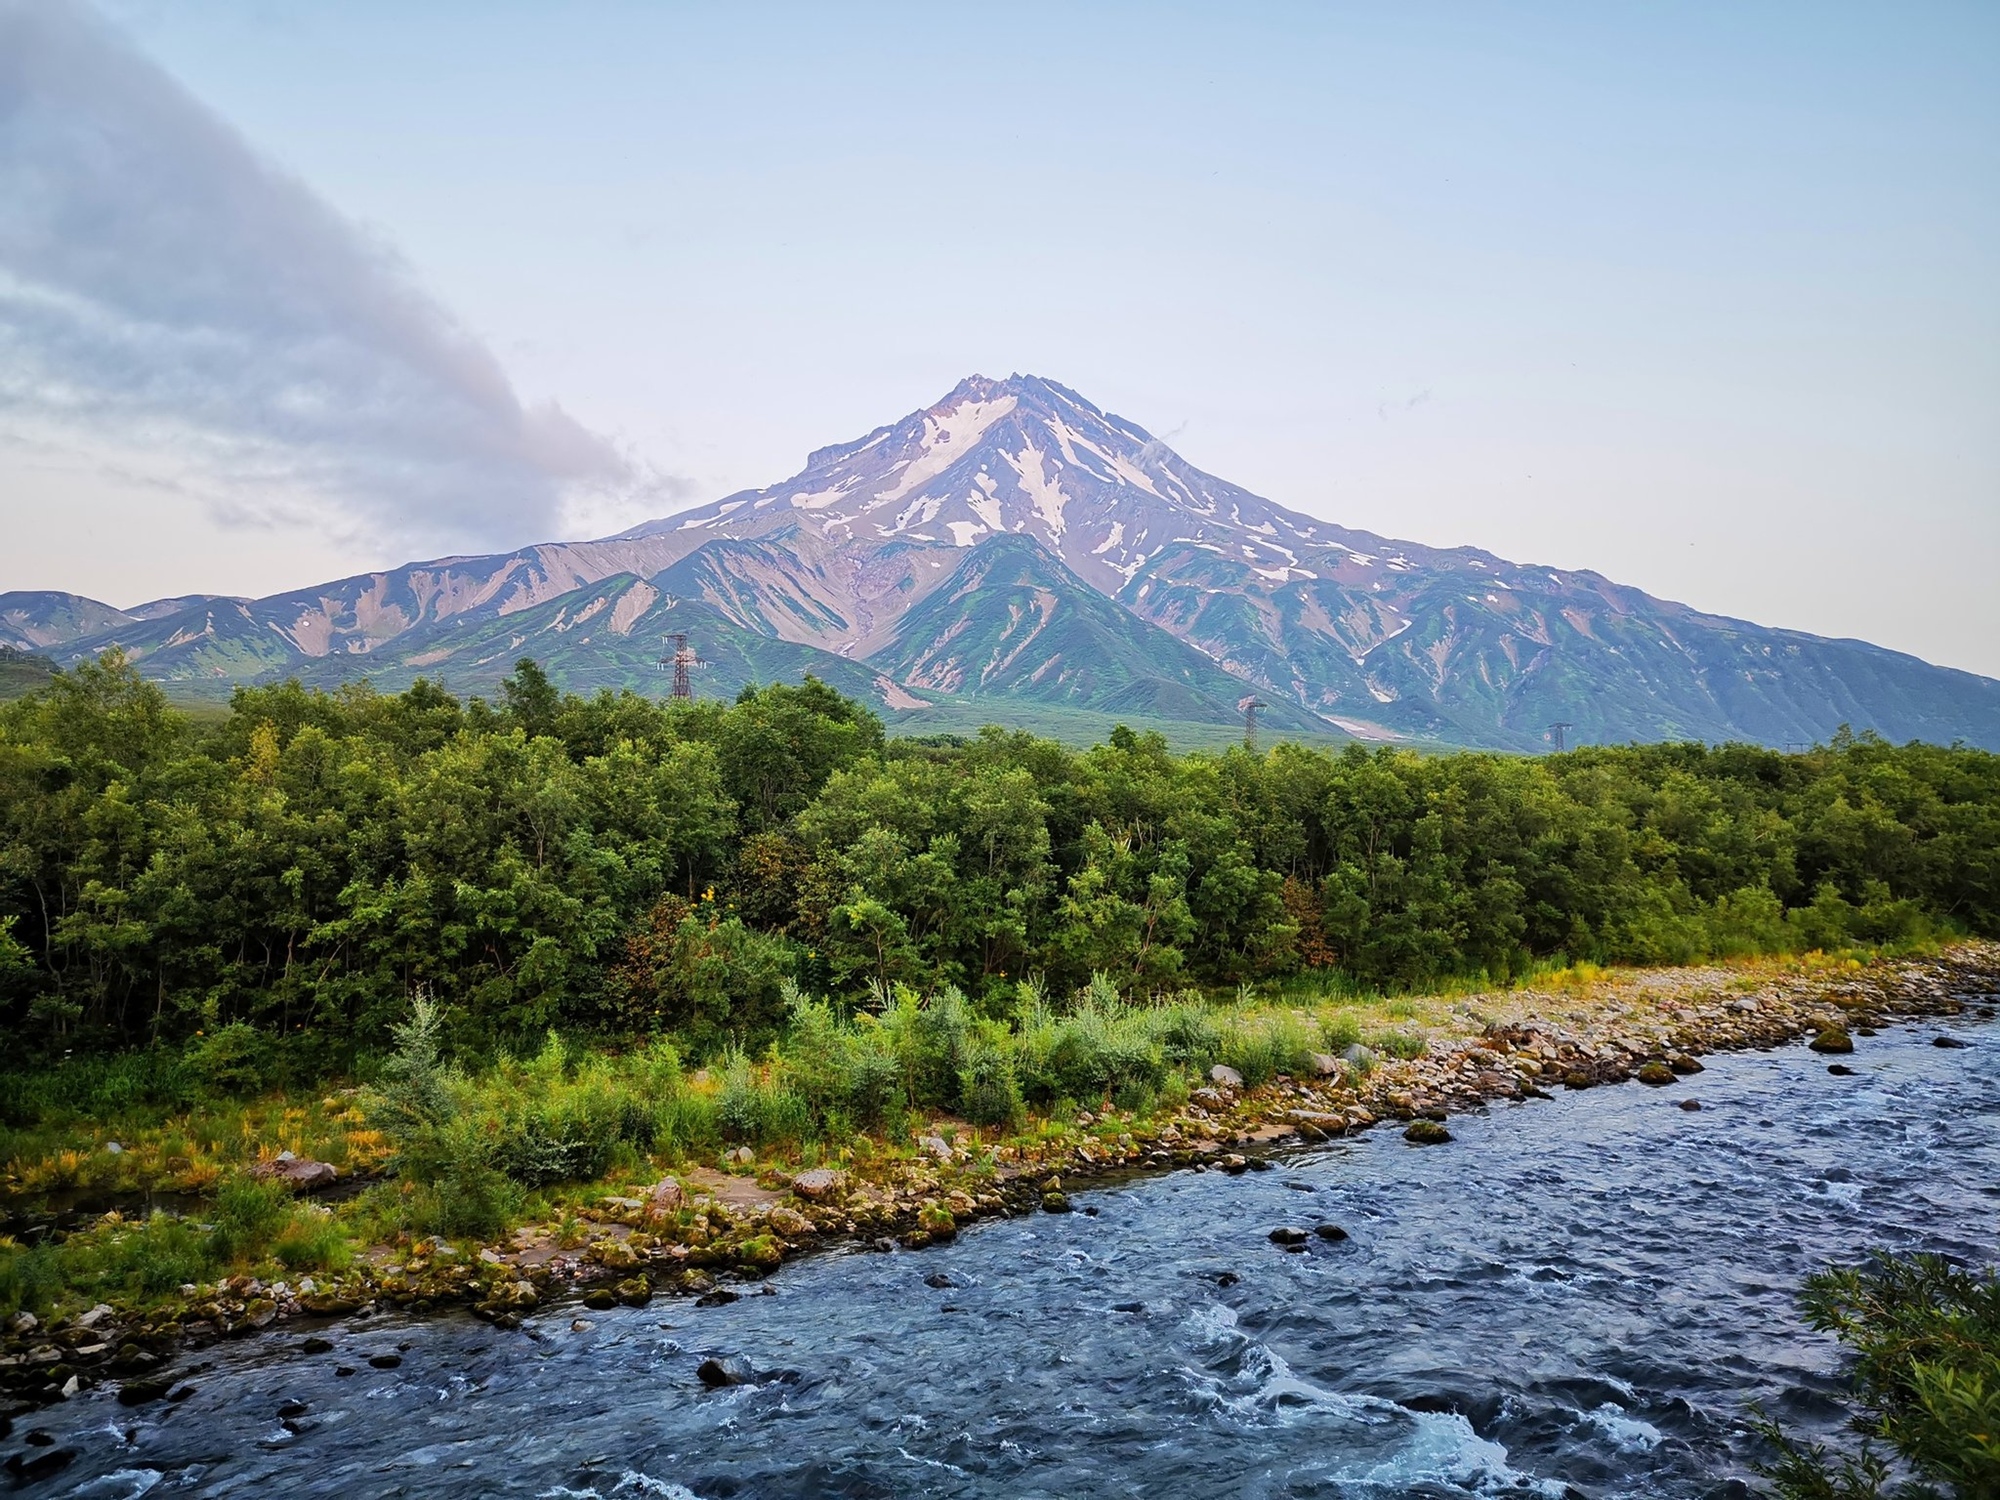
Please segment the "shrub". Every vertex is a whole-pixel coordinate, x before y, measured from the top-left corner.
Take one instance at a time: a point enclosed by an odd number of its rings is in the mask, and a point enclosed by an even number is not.
[[[1428,1038],[1421,1028],[1401,1028],[1377,1031],[1368,1038],[1367,1045],[1377,1053],[1402,1060],[1410,1060],[1424,1055],[1428,1046]]]
[[[1358,1043],[1361,1038],[1361,1024],[1358,1016],[1351,1009],[1342,1009],[1326,1020],[1322,1027],[1322,1037],[1328,1048],[1336,1052]]]
[[[1023,1100],[1008,1047],[981,1039],[967,1049],[965,1066],[960,1073],[959,1088],[965,1118],[975,1125],[1008,1127],[1014,1125],[1024,1114]]]
[[[1964,1497],[2000,1494],[2000,1274],[1962,1270],[1931,1254],[1900,1258],[1879,1251],[1858,1269],[1821,1272],[1808,1280],[1801,1300],[1812,1327],[1834,1334],[1855,1353],[1854,1388],[1863,1410],[1852,1425],[1866,1436],[1858,1455],[1830,1457],[1820,1445],[1799,1446],[1769,1419],[1757,1424],[1779,1455],[1765,1471],[1784,1500],[1866,1500],[1894,1493],[1912,1497],[1935,1495],[1934,1483]],[[1872,1446],[1872,1440],[1885,1440],[1919,1482],[1890,1490],[1891,1467]]]
[[[290,1190],[281,1184],[261,1182],[245,1177],[227,1179],[218,1191],[210,1246],[216,1258],[226,1262],[259,1254],[291,1219],[293,1208]]]
[[[332,1214],[322,1209],[307,1207],[299,1210],[272,1245],[271,1254],[291,1272],[343,1270],[352,1260],[352,1251],[346,1236]]]
[[[503,1229],[520,1197],[520,1190],[494,1163],[494,1143],[475,1122],[461,1116],[425,1134],[418,1150],[406,1154],[404,1174],[420,1185],[411,1205],[411,1227],[421,1232],[449,1236],[488,1237]]]
[[[252,1025],[239,1021],[224,1026],[198,1041],[186,1054],[187,1067],[201,1091],[218,1098],[244,1098],[263,1093],[274,1084],[275,1053],[268,1039]]]
[[[46,1312],[63,1290],[64,1279],[55,1248],[48,1246],[25,1247],[9,1242],[0,1242],[0,1314],[26,1310],[38,1313]]]

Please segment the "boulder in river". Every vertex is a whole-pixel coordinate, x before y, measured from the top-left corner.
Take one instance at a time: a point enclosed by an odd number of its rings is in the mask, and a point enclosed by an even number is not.
[[[1828,1026],[1820,1031],[1809,1044],[1810,1049],[1821,1054],[1847,1054],[1854,1052],[1854,1045],[1846,1030],[1838,1026]]]
[[[1698,1100],[1691,1098],[1686,1098],[1678,1101],[1678,1107],[1684,1111],[1693,1112],[1701,1110],[1702,1106]]]
[[[1051,1213],[1071,1213],[1071,1205],[1066,1195],[1059,1191],[1051,1191],[1043,1194],[1041,1204],[1044,1211]]]
[[[1307,1230],[1294,1226],[1281,1226],[1271,1230],[1267,1237],[1272,1243],[1284,1246],[1303,1245],[1310,1238]]]
[[[1314,1231],[1315,1235],[1322,1240],[1335,1243],[1345,1241],[1349,1238],[1349,1233],[1342,1226],[1331,1223],[1324,1223],[1317,1226]]]
[[[1404,1139],[1413,1145],[1426,1146],[1443,1144],[1451,1141],[1453,1137],[1445,1125],[1429,1119],[1419,1119],[1412,1122],[1404,1132]]]
[[[1677,1075],[1668,1063],[1662,1060],[1649,1060],[1638,1069],[1635,1075],[1638,1081],[1646,1085],[1656,1087],[1670,1085],[1676,1081]]]
[[[1856,1070],[1844,1064],[1836,1063],[1828,1066],[1827,1071],[1829,1075],[1843,1077],[1856,1076]]]
[[[1963,1040],[1955,1037],[1941,1035],[1934,1038],[1932,1043],[1933,1047],[1944,1049],[1965,1049],[1970,1045]]]
[[[748,1361],[737,1355],[707,1357],[697,1368],[696,1374],[703,1384],[711,1389],[749,1384],[755,1380],[754,1371]]]

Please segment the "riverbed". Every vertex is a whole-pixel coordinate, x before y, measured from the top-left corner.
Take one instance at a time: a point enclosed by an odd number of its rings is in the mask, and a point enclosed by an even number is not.
[[[1708,1070],[1667,1088],[1601,1087],[1452,1119],[1452,1144],[1416,1149],[1385,1129],[1282,1157],[1269,1172],[1186,1171],[1073,1193],[1077,1212],[982,1223],[937,1250],[829,1254],[793,1264],[725,1306],[666,1301],[607,1312],[547,1306],[511,1333],[459,1316],[414,1323],[378,1318],[221,1345],[182,1361],[183,1399],[128,1410],[106,1389],[22,1420],[4,1451],[77,1457],[34,1492],[77,1495],[870,1497],[885,1496],[1708,1496],[1747,1492],[1756,1450],[1743,1422],[1753,1400],[1801,1431],[1831,1436],[1842,1419],[1838,1349],[1800,1322],[1794,1295],[1807,1272],[1880,1246],[1992,1262],[2000,1228],[2000,1025],[1973,1015],[1888,1029],[1836,1060],[1796,1047],[1707,1058]],[[752,1382],[710,1390],[695,1373],[704,1358],[747,1360]],[[1268,1239],[1273,1227],[1343,1229],[1293,1254]],[[312,1333],[334,1348],[304,1354]]]

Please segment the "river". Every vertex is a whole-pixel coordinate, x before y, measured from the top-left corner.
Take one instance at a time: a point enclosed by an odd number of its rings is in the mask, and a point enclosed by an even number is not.
[[[701,1310],[681,1301],[604,1313],[549,1307],[511,1334],[463,1317],[332,1326],[332,1353],[304,1355],[299,1330],[190,1355],[188,1399],[129,1410],[97,1391],[17,1424],[42,1429],[79,1457],[39,1493],[89,1495],[341,1496],[1014,1497],[1710,1496],[1749,1493],[1754,1453],[1743,1419],[1753,1399],[1799,1430],[1830,1434],[1841,1420],[1837,1347],[1803,1327],[1793,1298],[1805,1273],[1880,1246],[1992,1261],[2000,1212],[2000,1027],[1972,1015],[1861,1038],[1847,1078],[1805,1048],[1711,1057],[1707,1071],[1670,1088],[1606,1087],[1452,1119],[1455,1143],[1419,1150],[1386,1129],[1286,1157],[1267,1173],[1182,1172],[1074,1193],[1080,1212],[987,1223],[930,1252],[829,1254],[794,1264],[736,1303]],[[713,1353],[747,1358],[756,1383],[708,1391],[694,1372]],[[1273,1226],[1347,1230],[1290,1254],[1267,1239]],[[398,1352],[400,1367],[373,1369],[367,1357]]]

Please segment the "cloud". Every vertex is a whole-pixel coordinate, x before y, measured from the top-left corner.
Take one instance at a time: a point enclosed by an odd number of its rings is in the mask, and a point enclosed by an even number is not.
[[[244,525],[307,521],[340,532],[435,546],[510,545],[546,536],[593,497],[672,492],[673,479],[636,472],[616,448],[553,405],[524,406],[495,357],[417,286],[407,266],[292,177],[259,156],[234,130],[88,10],[50,0],[0,0],[0,422],[99,435],[123,448],[142,447],[209,483],[219,518]]]

